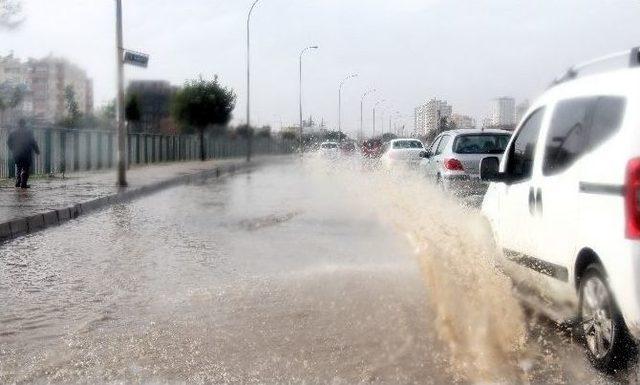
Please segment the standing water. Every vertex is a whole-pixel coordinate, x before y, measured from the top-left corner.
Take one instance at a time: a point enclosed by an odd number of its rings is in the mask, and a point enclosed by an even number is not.
[[[358,164],[328,164],[313,160],[301,164],[280,164],[198,185],[182,186],[0,246],[0,384],[81,384],[339,383],[609,383],[615,379],[603,377],[589,368],[578,345],[549,325],[529,326],[517,301],[512,297],[510,281],[494,267],[495,252],[479,212],[464,208],[428,186],[417,174],[394,175],[362,169]]]

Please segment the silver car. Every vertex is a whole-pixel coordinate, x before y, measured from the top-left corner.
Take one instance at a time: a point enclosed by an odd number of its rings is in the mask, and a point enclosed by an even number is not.
[[[487,185],[480,180],[479,172],[481,160],[488,156],[494,156],[501,157],[511,137],[511,132],[503,130],[491,129],[458,129],[444,132],[437,136],[427,151],[421,154],[422,158],[420,168],[428,178],[444,190],[460,195],[469,195],[482,194],[486,192]]]

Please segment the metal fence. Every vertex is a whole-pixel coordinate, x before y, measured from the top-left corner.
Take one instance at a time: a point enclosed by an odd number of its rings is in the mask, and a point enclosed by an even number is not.
[[[85,129],[35,128],[34,133],[41,151],[40,155],[35,156],[32,172],[36,174],[51,174],[113,168],[117,161],[116,155],[117,147],[116,132]],[[130,165],[196,160],[200,160],[200,145],[198,135],[129,134],[127,142],[127,153]],[[228,158],[245,156],[247,149],[247,139],[237,138],[205,136],[205,152],[208,159]],[[257,155],[293,153],[296,147],[295,140],[265,137],[254,137],[252,141],[252,154]],[[6,144],[9,130],[0,128],[0,178],[14,177],[15,170],[12,158]]]

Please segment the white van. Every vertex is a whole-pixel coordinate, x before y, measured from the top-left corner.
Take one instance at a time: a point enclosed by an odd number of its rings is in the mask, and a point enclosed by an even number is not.
[[[482,211],[489,221],[498,245],[503,251],[505,267],[519,288],[527,292],[527,298],[558,321],[578,320],[585,339],[590,360],[599,369],[611,370],[625,365],[636,353],[640,329],[640,58],[637,48],[632,50],[629,68],[582,76],[585,66],[573,68],[532,105],[510,141],[501,161],[494,157],[486,157],[481,164],[481,179],[491,182],[482,205]]]

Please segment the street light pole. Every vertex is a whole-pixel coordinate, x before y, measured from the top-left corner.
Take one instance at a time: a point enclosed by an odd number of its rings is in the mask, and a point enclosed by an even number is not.
[[[252,143],[251,133],[250,106],[250,21],[252,12],[255,6],[259,0],[255,0],[252,5],[248,13],[247,20],[247,107],[246,115],[247,127],[247,162],[251,161]]]
[[[350,79],[358,76],[358,74],[351,74],[343,79],[340,83],[338,95],[338,108],[339,138],[340,143],[342,140],[342,136],[341,115],[341,96],[342,88],[345,82]]]
[[[299,128],[300,142],[300,148],[301,158],[304,152],[303,129],[303,123],[302,100],[302,57],[305,52],[311,49],[318,49],[318,46],[310,46],[305,48],[300,52],[299,61],[299,114],[300,124]]]
[[[125,115],[124,76],[123,47],[122,6],[121,0],[116,0],[116,53],[117,75],[117,100],[116,104],[117,116],[117,139],[118,143],[117,186],[122,187],[127,187],[126,168],[126,138]]]
[[[372,121],[373,127],[372,133],[373,137],[375,137],[376,131],[375,123],[376,121],[376,109],[379,104],[384,102],[386,100],[382,99],[384,100],[379,100],[374,104],[373,111],[373,117]]]
[[[363,94],[361,98],[360,109],[360,139],[362,140],[364,139],[363,122],[363,105],[364,99],[367,95],[376,91],[375,89],[370,89]]]

